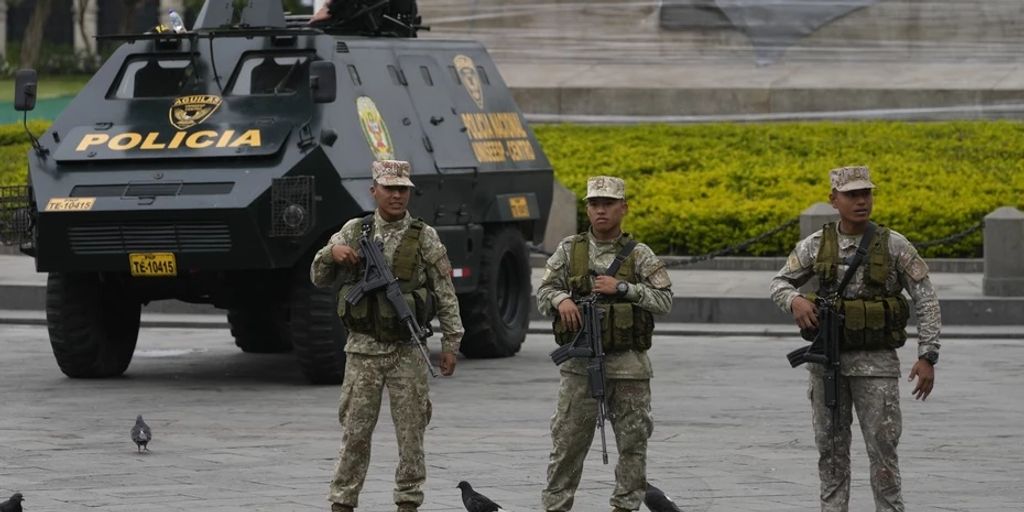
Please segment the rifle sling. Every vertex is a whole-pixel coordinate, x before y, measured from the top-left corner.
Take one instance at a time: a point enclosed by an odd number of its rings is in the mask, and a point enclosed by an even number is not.
[[[631,253],[637,244],[636,240],[630,238],[623,246],[619,252],[615,257],[613,261],[604,274],[610,276],[615,276],[621,267],[621,266]]]
[[[869,222],[865,232],[863,235],[856,252],[835,293],[837,297],[841,296],[846,287],[852,279],[857,269],[863,261],[868,252],[868,248],[875,234],[877,226],[874,222]]]

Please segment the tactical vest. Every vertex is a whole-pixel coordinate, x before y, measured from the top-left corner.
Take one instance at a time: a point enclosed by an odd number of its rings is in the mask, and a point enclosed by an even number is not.
[[[602,295],[597,304],[598,309],[602,312],[602,345],[606,353],[622,352],[630,350],[645,351],[650,348],[654,327],[653,314],[620,297]],[[577,298],[591,294],[593,281],[590,271],[589,239],[585,232],[574,237],[571,243],[569,265],[569,284],[571,296]],[[634,284],[638,282],[635,266],[635,252],[630,252],[614,276],[618,280]],[[560,346],[571,342],[576,333],[568,329],[556,314],[553,326],[556,341]],[[616,248],[621,250],[628,235],[624,234],[616,243]]]
[[[844,315],[843,328],[840,343],[841,350],[884,350],[902,347],[907,339],[906,326],[910,311],[908,304],[901,294],[886,294],[885,286],[892,258],[889,249],[890,229],[880,226],[869,247],[863,269],[865,289],[869,298],[863,299],[841,299],[837,306],[840,313]],[[813,267],[822,289],[833,289],[841,277],[838,273],[839,257],[838,235],[835,223],[828,223],[823,227],[821,244]],[[808,298],[814,301],[814,293]]]
[[[349,291],[358,281],[344,284],[338,294],[338,314],[349,331],[372,336],[379,342],[391,343],[408,341],[410,337],[407,327],[401,323],[392,305],[388,302],[383,289],[366,295],[356,304],[349,306],[345,299]],[[416,218],[406,230],[393,256],[392,273],[398,281],[403,297],[421,326],[429,325],[430,315],[428,304],[428,289],[424,286],[418,286],[414,280],[421,235],[426,224],[421,220]],[[373,214],[363,219],[364,226],[368,224],[370,230],[368,236],[373,237]]]

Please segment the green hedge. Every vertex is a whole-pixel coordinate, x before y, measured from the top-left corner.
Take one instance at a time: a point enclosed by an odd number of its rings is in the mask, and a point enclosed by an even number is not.
[[[880,122],[598,126],[552,125],[534,127],[560,181],[580,197],[584,196],[587,176],[605,174],[626,178],[631,210],[624,226],[660,254],[700,254],[752,237],[787,221],[815,202],[828,200],[828,169],[842,165],[868,164],[877,187],[873,218],[901,232],[913,241],[935,240],[970,227],[998,206],[1011,205],[1024,209],[1024,124],[1013,122],[952,122],[930,123]],[[921,252],[930,257],[980,256],[982,243],[980,231],[954,244],[928,248]],[[799,236],[795,227],[748,249],[747,255],[786,255]]]
[[[593,126],[549,125],[534,127],[560,181],[583,198],[587,176],[605,174],[626,178],[631,204],[625,227],[661,254],[701,254],[750,238],[793,218],[814,202],[828,200],[828,170],[839,165],[865,164],[871,167],[877,186],[874,220],[891,226],[914,241],[934,240],[968,228],[998,206],[1011,205],[1024,209],[1024,122],[952,122],[930,123],[879,122],[836,123]],[[0,184],[23,184],[29,143],[20,124],[0,126]],[[930,257],[980,256],[982,243],[980,231],[954,244],[928,248],[921,252]],[[795,227],[748,249],[747,255],[786,255],[799,236]],[[42,134],[48,123],[40,121],[29,124],[34,134]]]

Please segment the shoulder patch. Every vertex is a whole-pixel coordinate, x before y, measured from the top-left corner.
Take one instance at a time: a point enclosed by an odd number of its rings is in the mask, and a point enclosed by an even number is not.
[[[651,286],[657,289],[667,289],[671,287],[671,280],[668,272],[664,264],[662,264],[647,277],[647,280]]]
[[[924,279],[928,274],[928,268],[926,263],[920,255],[915,255],[906,268],[906,271],[911,280],[918,282]]]

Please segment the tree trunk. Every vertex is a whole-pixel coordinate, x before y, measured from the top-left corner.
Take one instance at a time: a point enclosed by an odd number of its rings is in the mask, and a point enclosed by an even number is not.
[[[86,35],[85,14],[89,6],[91,0],[75,0],[76,7],[75,11],[75,22],[78,28],[78,32],[82,38],[83,45],[86,59],[93,59],[95,54],[93,43]]]
[[[51,11],[53,0],[37,0],[35,7],[27,25],[23,39],[19,61],[20,68],[35,68],[37,60],[40,54],[40,48],[43,42],[45,24],[49,17]]]
[[[126,34],[134,31],[134,21],[136,10],[141,0],[123,0],[123,8],[120,24],[119,33]]]

